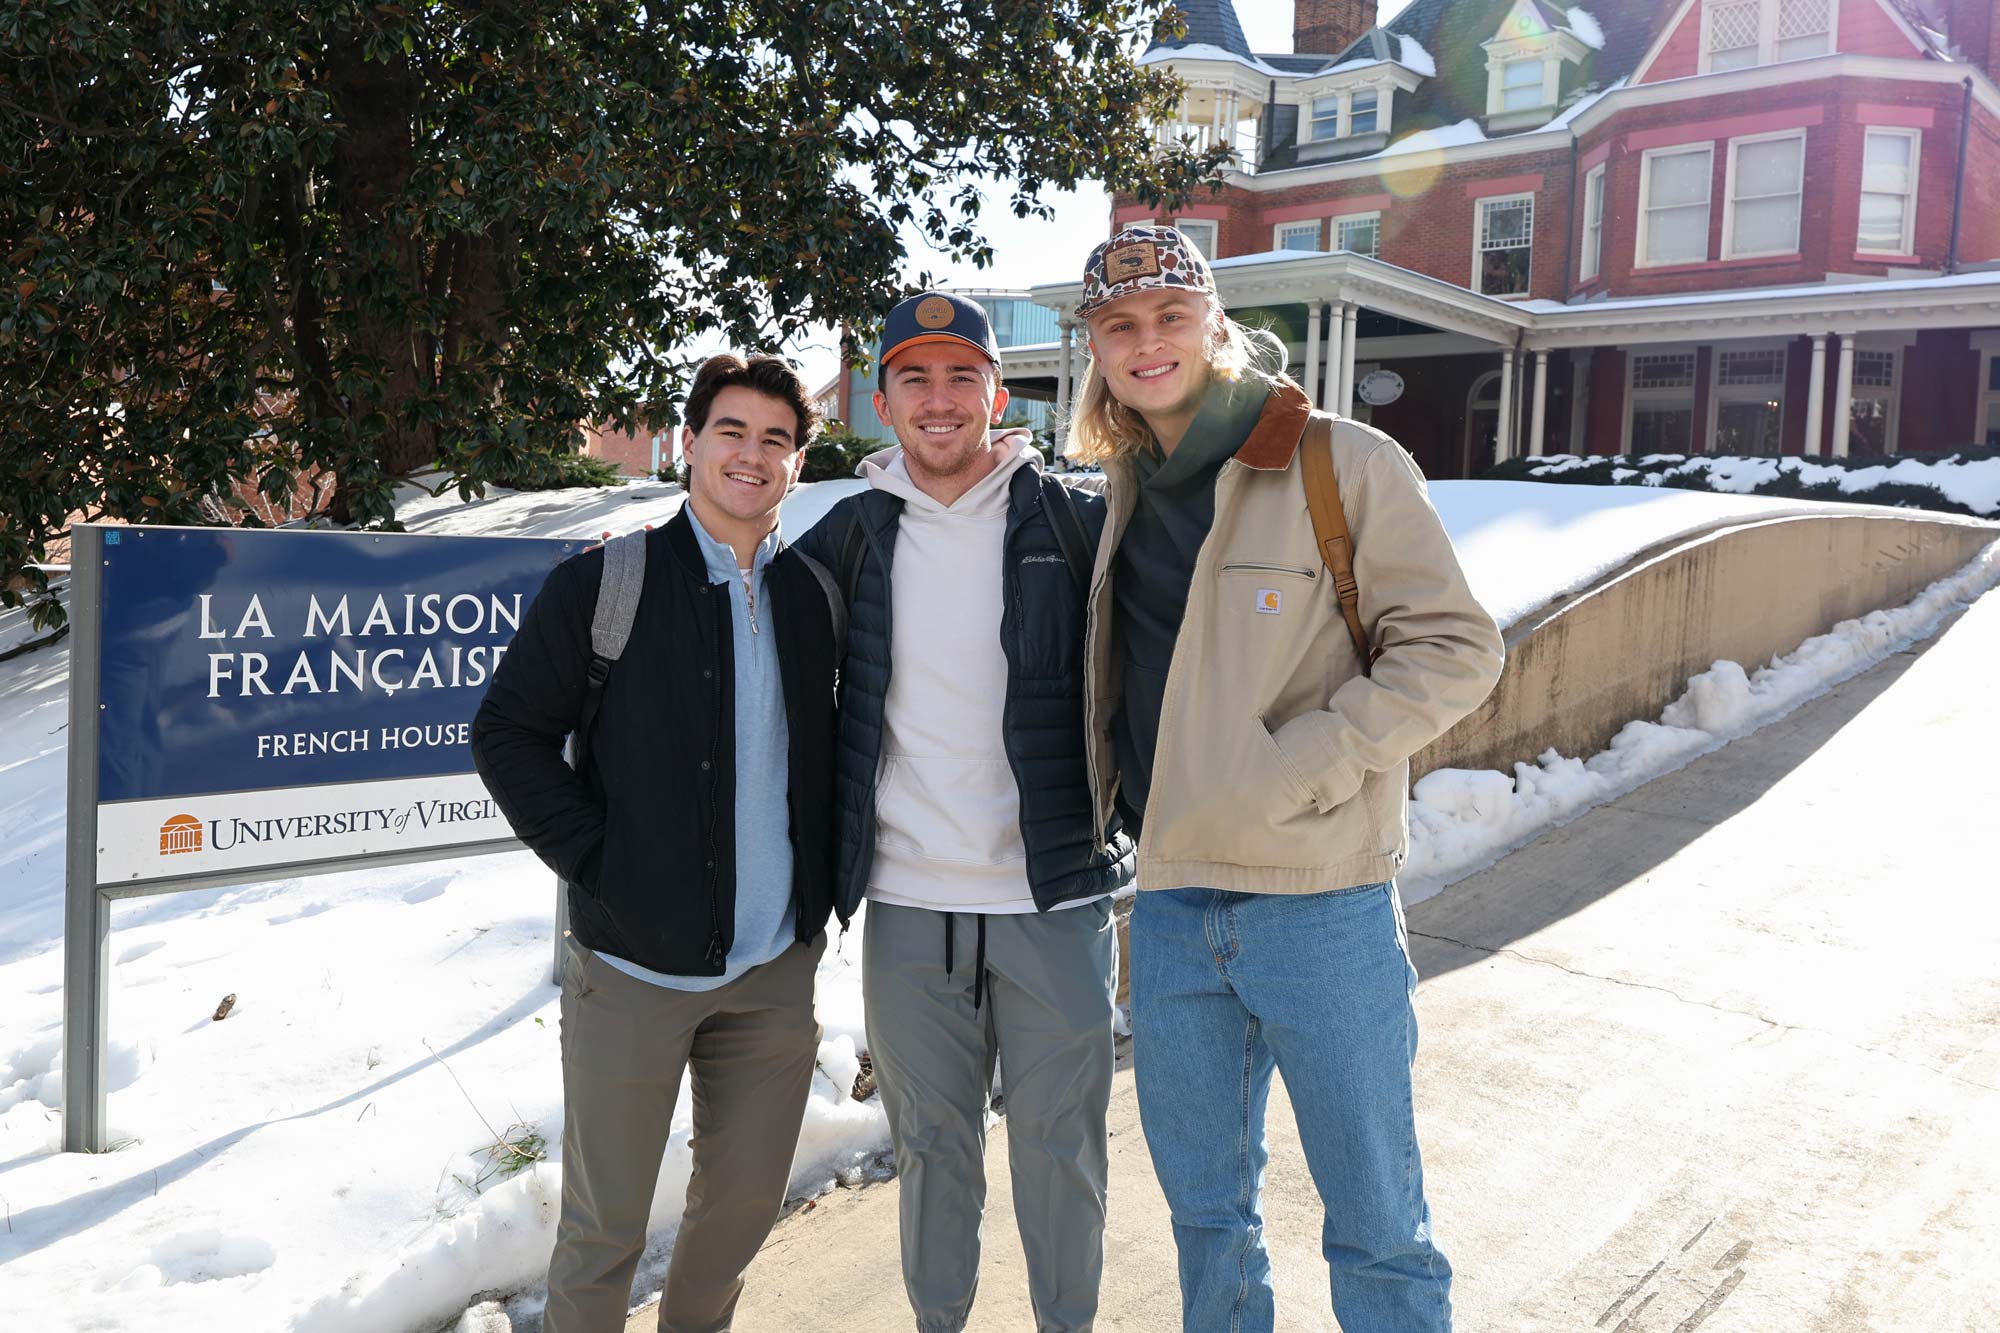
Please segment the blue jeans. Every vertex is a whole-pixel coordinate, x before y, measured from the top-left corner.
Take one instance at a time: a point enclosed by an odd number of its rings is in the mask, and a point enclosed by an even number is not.
[[[1173,1216],[1186,1330],[1198,1333],[1268,1333],[1275,1312],[1259,1201],[1266,1162],[1265,1112],[1273,1069],[1282,1072],[1310,1172],[1326,1209],[1323,1236],[1334,1313],[1344,1333],[1449,1333],[1451,1267],[1433,1242],[1414,1124],[1411,1073],[1418,1035],[1411,1001],[1417,977],[1409,961],[1402,913],[1392,885],[1384,883],[1311,895],[1257,895],[1196,888],[1140,892],[1131,923],[1131,1003],[1137,1095],[1150,1155]]]

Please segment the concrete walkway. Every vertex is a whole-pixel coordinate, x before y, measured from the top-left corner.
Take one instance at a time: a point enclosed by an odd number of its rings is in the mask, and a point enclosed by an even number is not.
[[[2000,867],[1996,866],[2000,596],[1992,596],[1919,651],[1898,656],[1766,729],[1553,833],[1409,913],[1420,972],[1419,1120],[1439,1237],[1455,1265],[1459,1329],[1647,1333],[2000,1329],[2000,1051]],[[738,1331],[911,1328],[899,1274],[894,1184],[834,1195],[779,1228],[751,1271]],[[1177,1330],[1179,1307],[1168,1218],[1147,1160],[1129,1071],[1114,1087],[1111,1214],[1100,1330]],[[1266,1215],[1284,1330],[1332,1329],[1317,1246],[1319,1211],[1282,1095],[1274,1090]],[[1004,1126],[993,1134],[985,1271],[973,1331],[1032,1330],[1008,1191]]]

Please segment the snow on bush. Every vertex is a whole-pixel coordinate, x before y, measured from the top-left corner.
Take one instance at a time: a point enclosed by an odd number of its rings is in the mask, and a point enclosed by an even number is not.
[[[1668,487],[1768,497],[1858,501],[1987,517],[2000,515],[2000,451],[1982,448],[1947,455],[1874,460],[1657,454],[1638,457],[1556,455],[1508,460],[1485,474],[1490,479]]]

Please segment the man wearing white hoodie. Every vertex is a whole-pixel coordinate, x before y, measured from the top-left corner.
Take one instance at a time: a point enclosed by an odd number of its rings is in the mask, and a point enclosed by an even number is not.
[[[861,465],[870,490],[845,500],[797,544],[841,578],[850,607],[837,752],[835,897],[849,909],[866,895],[863,964],[870,1044],[900,1173],[904,1280],[920,1331],[952,1333],[964,1327],[976,1290],[984,1193],[984,1123],[997,1060],[1004,1088],[1015,1199],[1039,1333],[1073,1333],[1093,1326],[1102,1267],[1115,953],[1108,895],[1132,874],[1131,842],[1115,827],[1100,842],[1090,800],[1082,673],[1087,579],[1103,523],[1103,502],[1042,475],[1042,458],[1026,432],[990,433],[1006,406],[997,346],[983,308],[961,296],[929,291],[902,301],[886,318],[874,407],[901,444]]]

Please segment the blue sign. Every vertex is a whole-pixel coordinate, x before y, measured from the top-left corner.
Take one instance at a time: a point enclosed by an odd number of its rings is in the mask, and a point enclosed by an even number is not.
[[[584,544],[550,539],[133,527],[106,532],[102,575],[99,801],[111,803],[466,774],[472,771],[468,732],[488,680],[550,569]]]

